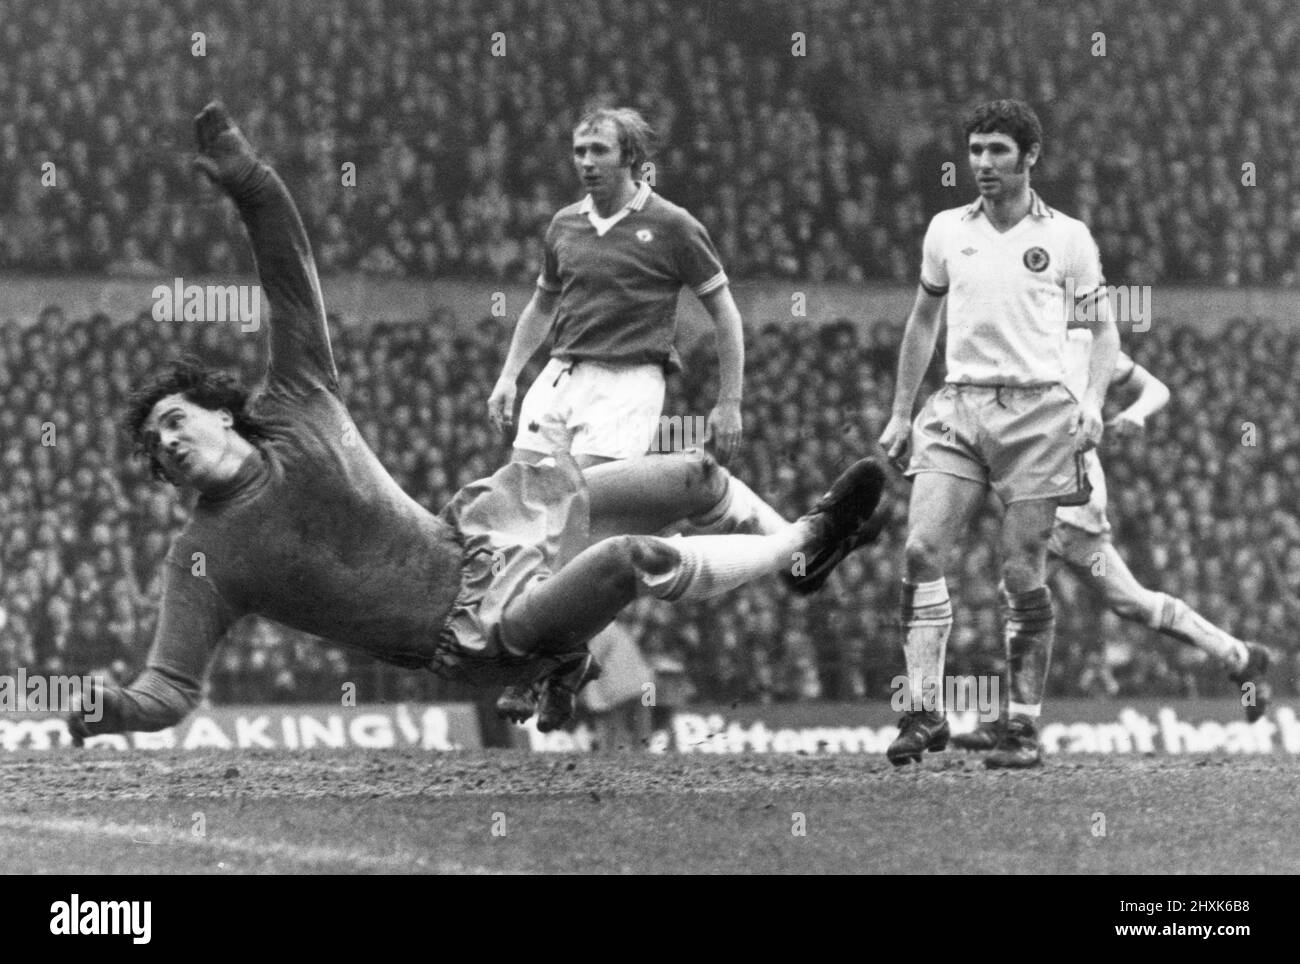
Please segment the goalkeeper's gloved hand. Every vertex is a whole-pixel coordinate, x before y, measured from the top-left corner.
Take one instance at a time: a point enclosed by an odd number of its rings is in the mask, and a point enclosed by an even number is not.
[[[192,160],[193,167],[205,175],[214,183],[230,192],[234,192],[245,184],[258,166],[257,154],[220,103],[214,102],[207,105],[195,118],[195,131],[198,153]]]

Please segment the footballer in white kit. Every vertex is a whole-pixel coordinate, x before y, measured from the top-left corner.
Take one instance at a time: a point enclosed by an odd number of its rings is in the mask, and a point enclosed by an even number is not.
[[[950,735],[942,703],[944,654],[954,617],[943,572],[952,549],[991,489],[1005,506],[1001,537],[1007,663],[1008,721],[986,763],[989,767],[1033,767],[1043,762],[1036,731],[1056,621],[1046,579],[1046,545],[1058,505],[1088,500],[1082,454],[1101,440],[1101,406],[1120,345],[1110,312],[1098,250],[1086,225],[1049,207],[1030,187],[1030,175],[1042,152],[1042,127],[1032,109],[1021,101],[1000,100],[975,107],[964,124],[970,168],[980,192],[976,202],[936,214],[925,235],[919,291],[903,336],[892,416],[880,442],[895,465],[911,450],[907,475],[913,479],[900,610],[910,703],[886,756],[896,765],[919,761],[925,751],[945,749]],[[1066,326],[1082,304],[1092,332],[1085,388],[1077,395],[1066,386]],[[944,300],[947,304],[946,382],[912,421],[913,404],[935,347]]]
[[[1142,623],[1175,640],[1198,648],[1228,667],[1230,680],[1242,687],[1242,704],[1251,723],[1263,716],[1272,693],[1266,674],[1275,656],[1267,646],[1240,640],[1209,622],[1179,598],[1141,586],[1114,547],[1107,512],[1107,486],[1101,463],[1095,449],[1083,454],[1092,495],[1084,506],[1059,507],[1048,546],[1049,555],[1101,594],[1109,609],[1121,618]],[[1147,418],[1164,407],[1171,395],[1165,384],[1121,351],[1110,386],[1138,391],[1137,397],[1106,426],[1119,437],[1142,433]],[[1075,329],[1068,331],[1067,384],[1072,391],[1081,391],[1086,378],[1091,335],[1086,329]],[[996,744],[1002,721],[993,719],[970,733],[954,736],[953,745],[972,751],[992,750]]]

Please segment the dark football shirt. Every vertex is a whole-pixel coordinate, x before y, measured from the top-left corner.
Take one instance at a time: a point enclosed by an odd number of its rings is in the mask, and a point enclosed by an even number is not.
[[[545,236],[543,266],[537,286],[559,294],[554,326],[553,357],[569,360],[592,360],[617,364],[659,363],[674,370],[680,366],[674,345],[678,296],[683,285],[702,297],[726,285],[728,281],[707,230],[686,210],[658,196],[643,181],[623,216],[599,229],[590,219],[595,209],[589,197],[556,213]]]
[[[308,240],[288,190],[271,168],[261,165],[237,193],[237,204],[252,243],[263,288],[271,305],[270,354],[264,387],[250,410],[265,432],[228,486],[202,495],[167,555],[159,622],[145,672],[121,694],[121,711],[88,728],[93,732],[159,729],[174,723],[196,704],[209,660],[229,626],[244,614],[256,613],[404,666],[427,665],[460,587],[462,552],[453,529],[404,493],[361,438],[338,393],[338,378],[330,347],[319,284]]]

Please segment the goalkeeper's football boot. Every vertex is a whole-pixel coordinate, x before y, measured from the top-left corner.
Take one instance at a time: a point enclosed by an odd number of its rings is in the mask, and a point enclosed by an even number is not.
[[[1033,720],[1022,716],[1013,716],[1007,723],[997,744],[984,760],[985,766],[992,769],[1007,768],[1021,769],[1041,766],[1043,762],[1041,746]]]
[[[1270,648],[1255,642],[1245,643],[1248,655],[1247,663],[1239,672],[1230,674],[1229,679],[1235,684],[1242,687],[1242,702],[1248,722],[1253,723],[1264,715],[1272,696],[1272,687],[1267,678],[1268,671],[1273,662],[1278,661],[1278,654]]]
[[[918,711],[909,711],[904,713],[899,723],[900,732],[886,751],[887,758],[895,767],[910,763],[919,763],[925,751],[939,752],[945,749],[949,740],[950,731],[946,716],[938,712]]]

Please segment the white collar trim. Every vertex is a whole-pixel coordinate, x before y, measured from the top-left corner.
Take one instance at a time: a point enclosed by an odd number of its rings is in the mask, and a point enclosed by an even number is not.
[[[596,230],[598,236],[603,236],[616,224],[629,214],[643,209],[652,192],[648,182],[639,182],[637,190],[632,199],[621,209],[609,217],[602,217],[596,213],[592,197],[589,193],[581,203],[580,212],[585,214],[590,222]]]

